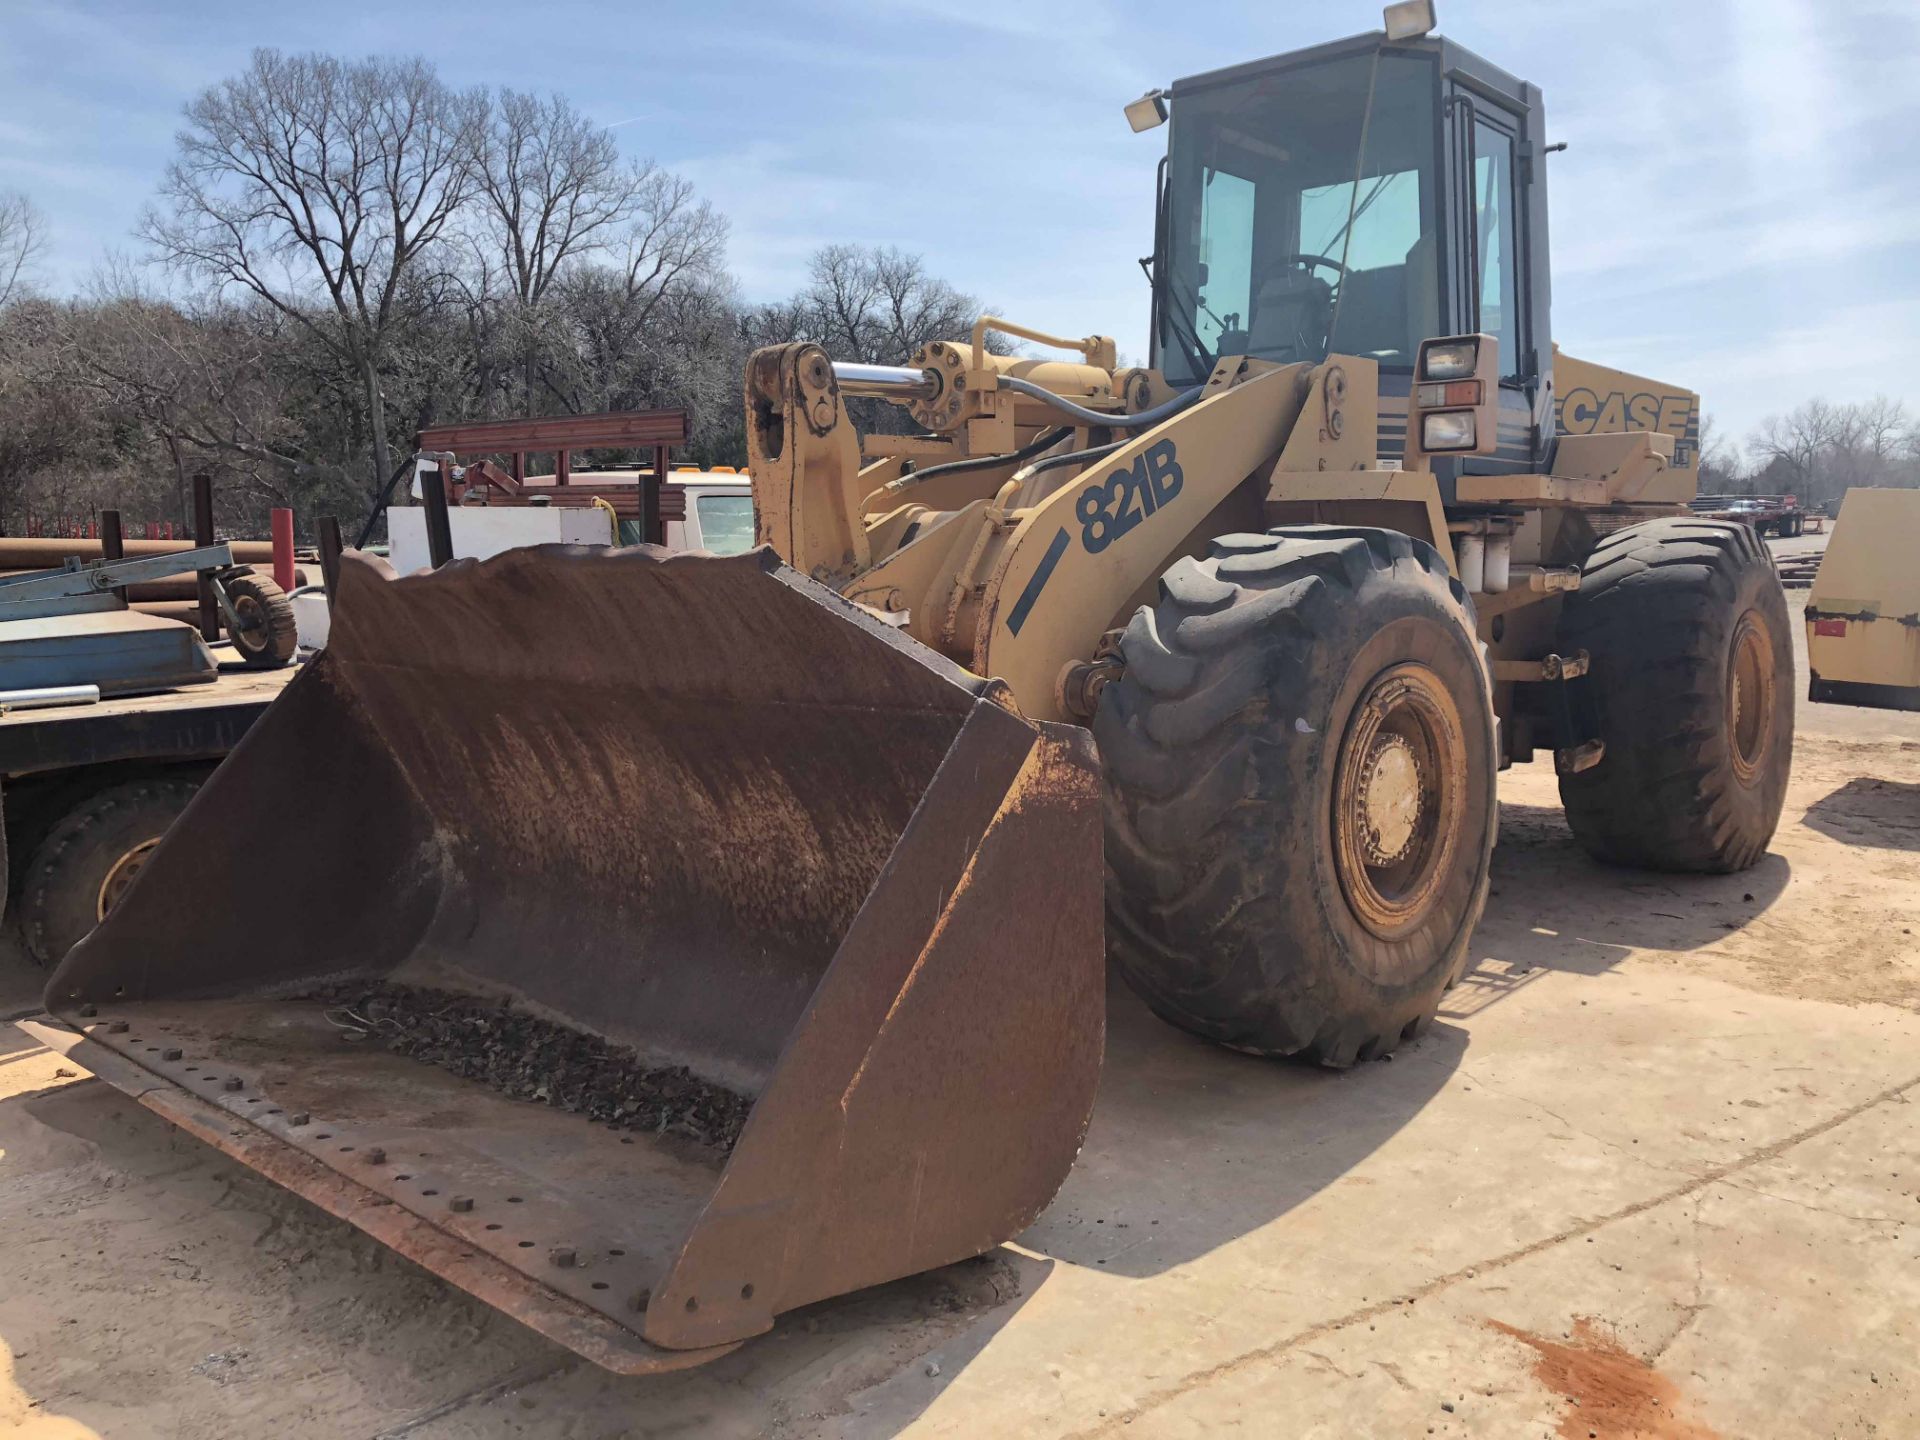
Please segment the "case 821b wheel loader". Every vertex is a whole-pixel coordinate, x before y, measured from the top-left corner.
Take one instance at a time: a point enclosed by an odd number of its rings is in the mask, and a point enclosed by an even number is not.
[[[800,1304],[981,1252],[1019,1232],[1051,1199],[1084,1136],[1100,1061],[1105,948],[1161,1016],[1234,1047],[1340,1065],[1385,1052],[1425,1024],[1461,967],[1487,892],[1498,767],[1551,747],[1574,834],[1602,859],[1685,870],[1737,870],[1763,853],[1782,803],[1793,721],[1785,606],[1768,558],[1746,527],[1689,519],[1697,420],[1693,395],[1556,355],[1549,339],[1543,122],[1538,92],[1443,40],[1370,36],[1176,83],[1156,229],[1151,364],[1126,368],[1104,337],[1065,343],[992,320],[896,369],[839,363],[811,344],[759,351],[745,381],[760,551],[734,558],[531,550],[407,579],[347,556],[329,646],[212,779],[120,905],[51,978],[47,1036],[151,1106],[572,1348],[618,1370],[661,1370],[717,1355]],[[271,912],[221,882],[298,804],[309,818]],[[680,1137],[711,1090],[753,1107],[730,1149]],[[402,1013],[475,1041],[433,1067],[414,1058]],[[924,433],[860,436],[848,405],[904,404]],[[504,1063],[509,1091],[645,1129],[637,1138],[494,1092]],[[994,327],[1077,359],[1008,358],[985,345]],[[1168,95],[1128,108],[1152,122]]]

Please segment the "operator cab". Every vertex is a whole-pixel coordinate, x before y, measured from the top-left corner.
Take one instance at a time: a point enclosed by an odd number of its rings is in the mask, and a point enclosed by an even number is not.
[[[1501,378],[1499,449],[1458,463],[1475,473],[1540,469],[1551,441],[1546,203],[1541,92],[1445,39],[1429,36],[1395,43],[1378,33],[1183,79],[1166,92],[1172,111],[1168,156],[1163,160],[1154,270],[1153,362],[1177,388],[1200,382],[1219,355],[1243,354],[1277,362],[1320,361],[1332,352],[1368,356],[1380,366],[1380,458],[1401,457],[1414,359],[1422,339],[1484,332],[1498,337]]]

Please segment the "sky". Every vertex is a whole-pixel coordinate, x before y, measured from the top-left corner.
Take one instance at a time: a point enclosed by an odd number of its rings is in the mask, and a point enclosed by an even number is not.
[[[565,92],[630,151],[684,175],[731,220],[730,265],[747,299],[777,299],[803,282],[808,254],[829,242],[897,245],[1010,318],[1059,334],[1115,334],[1124,353],[1145,357],[1148,295],[1136,258],[1151,249],[1153,175],[1167,132],[1130,133],[1120,105],[1172,79],[1378,27],[1379,6],[1365,1],[1053,1],[851,0],[541,4],[536,0],[329,0],[326,5],[120,0],[0,0],[0,190],[25,190],[53,223],[42,288],[72,292],[110,253],[139,258],[131,232],[170,155],[183,103],[244,65],[251,48],[427,54],[452,83]],[[1920,11],[1913,0],[1438,0],[1441,31],[1544,91],[1550,139],[1570,148],[1549,158],[1554,338],[1567,353],[1699,389],[1721,432],[1735,437],[1813,394],[1844,402],[1886,393],[1920,411]]]

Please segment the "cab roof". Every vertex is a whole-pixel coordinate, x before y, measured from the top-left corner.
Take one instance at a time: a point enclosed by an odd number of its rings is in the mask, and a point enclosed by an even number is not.
[[[1174,81],[1168,92],[1175,102],[1187,94],[1309,64],[1371,54],[1377,49],[1388,55],[1436,57],[1443,73],[1454,75],[1492,93],[1516,101],[1525,101],[1527,86],[1514,75],[1444,36],[1431,35],[1408,41],[1388,42],[1383,31],[1372,32],[1196,74]]]

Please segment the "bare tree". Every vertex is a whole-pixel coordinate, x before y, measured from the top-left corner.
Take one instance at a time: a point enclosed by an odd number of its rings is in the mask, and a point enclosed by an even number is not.
[[[571,259],[605,247],[637,209],[648,167],[632,167],[623,162],[611,132],[581,116],[569,100],[557,94],[545,100],[510,90],[496,102],[487,131],[477,185],[501,271],[520,305],[531,308],[544,300],[561,267]]]
[[[1837,408],[1823,399],[1813,398],[1786,414],[1765,419],[1749,440],[1748,447],[1762,470],[1774,472],[1792,485],[1795,492],[1817,504],[1832,498],[1821,474],[1823,459],[1843,434],[1845,420]]]
[[[239,290],[270,306],[328,350],[359,382],[376,489],[392,469],[380,369],[396,327],[406,322],[416,273],[429,263],[470,192],[479,164],[486,106],[479,95],[452,92],[423,59],[371,59],[360,62],[259,50],[244,73],[207,90],[191,103],[161,190],[161,204],[142,221],[141,233],[172,266],[225,290]]]
[[[1903,403],[1880,396],[1869,401],[1835,405],[1819,398],[1806,401],[1783,416],[1768,417],[1748,442],[1754,455],[1764,461],[1767,470],[1815,504],[1828,504],[1852,487],[1920,485],[1920,429]]]
[[[541,338],[539,312],[564,264],[604,247],[637,206],[633,172],[624,164],[610,132],[581,116],[569,100],[557,94],[544,101],[533,95],[510,91],[501,97],[491,113],[477,179],[485,231],[480,290],[487,293],[487,271],[503,280],[512,300],[525,396],[532,396]]]
[[[924,343],[936,339],[962,340],[968,336],[982,309],[980,301],[927,272],[922,258],[891,248],[840,244],[823,247],[810,259],[810,282],[787,307],[769,307],[767,319],[786,313],[797,320],[802,335],[825,346],[836,358],[883,364],[905,364]],[[1003,337],[995,335],[992,348],[1004,352]]]
[[[0,533],[4,533],[19,517],[27,484],[39,473],[94,452],[93,433],[99,428],[61,371],[57,308],[48,302],[30,299],[0,310]]]
[[[645,165],[636,172],[636,204],[619,249],[606,266],[579,266],[566,281],[563,302],[571,347],[546,382],[553,398],[573,411],[619,404],[679,404],[658,391],[658,378],[690,358],[682,349],[692,331],[681,323],[691,316],[707,317],[715,304],[731,312],[734,298],[722,268],[727,225],[683,178]]]
[[[729,226],[706,202],[698,199],[691,182],[647,164],[637,175],[637,206],[620,255],[623,319],[634,331],[645,327],[661,304],[689,289],[706,290],[720,278]]]
[[[1699,430],[1699,468],[1698,488],[1702,494],[1726,493],[1744,481],[1738,450],[1722,432],[1714,416],[1708,414],[1703,416]]]
[[[722,261],[727,227],[685,180],[644,161],[624,160],[609,130],[584,118],[566,98],[508,93],[492,111],[479,181],[483,253],[470,292],[491,295],[479,272],[490,270],[503,290],[505,323],[518,354],[522,409],[539,409],[557,403],[579,409],[588,390],[621,389],[631,349],[650,346],[656,309],[685,290],[707,290]],[[574,277],[563,295],[561,280]]]
[[[1838,407],[1841,422],[1824,464],[1828,476],[1838,493],[1848,488],[1900,484],[1912,423],[1903,403],[1879,395],[1872,400]]]
[[[838,358],[882,364],[879,314],[880,288],[873,261],[874,251],[852,244],[834,244],[815,252],[809,263],[810,281],[796,299],[808,336]],[[891,355],[884,356],[888,363],[901,363]]]
[[[66,326],[74,380],[96,392],[104,406],[138,418],[165,451],[174,486],[174,516],[184,523],[188,519],[187,476],[191,470],[214,466],[262,505],[291,505],[338,481],[338,470],[310,454],[298,423],[296,390],[307,378],[287,362],[293,350],[284,317],[264,306],[202,303],[183,306],[143,291],[123,278],[118,288],[98,290],[95,303],[69,311]]]
[[[15,192],[0,193],[0,307],[4,307],[19,294],[30,277],[45,240],[45,219],[25,194]]]

